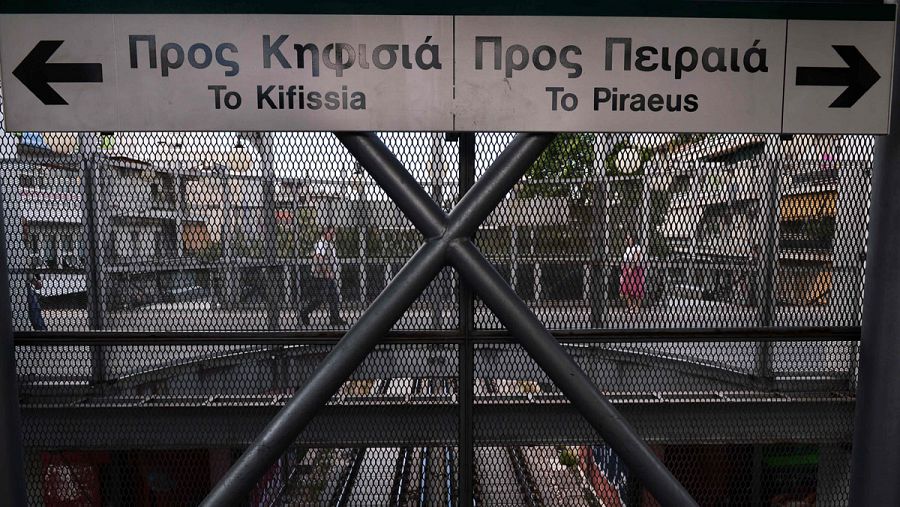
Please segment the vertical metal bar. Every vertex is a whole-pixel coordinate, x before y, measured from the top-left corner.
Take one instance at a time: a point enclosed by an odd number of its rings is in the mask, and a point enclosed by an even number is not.
[[[367,298],[367,279],[369,256],[368,236],[369,220],[368,200],[365,189],[365,181],[362,180],[362,168],[356,165],[355,183],[359,186],[357,187],[358,207],[354,208],[355,214],[355,219],[358,230],[359,246],[359,270],[358,274],[359,286],[359,295],[358,299],[359,303],[365,305]]]
[[[835,216],[835,231],[832,248],[833,262],[833,286],[829,300],[830,310],[839,316],[838,325],[858,325],[861,318],[863,260],[862,254],[864,250],[869,186],[871,174],[871,167],[860,162],[842,160],[839,166],[835,165],[838,175],[837,188],[838,192]],[[859,342],[854,341],[842,346],[837,344],[827,350],[829,367],[847,370],[848,391],[855,391],[857,379],[856,374]],[[863,142],[863,138],[856,136],[841,136],[839,141],[840,159],[850,158],[846,155],[852,152],[855,144]],[[849,367],[846,363],[849,355]]]
[[[701,214],[701,219],[694,222],[698,225],[691,231],[690,250],[686,272],[686,277],[688,286],[698,286],[702,292],[704,288],[703,276],[702,271],[698,276],[697,265],[697,255],[699,235],[700,234],[699,225],[702,218]],[[691,202],[697,203],[700,191],[700,187],[705,184],[705,176],[699,163],[695,161],[692,162],[691,189]]]
[[[595,155],[597,168],[594,177],[593,198],[591,208],[591,246],[590,281],[591,327],[597,329],[605,327],[608,288],[607,259],[607,209],[608,203],[606,185],[606,170],[604,164],[603,150],[595,149]],[[601,143],[605,137],[599,135],[594,143]]]
[[[13,324],[12,301],[10,291],[10,274],[8,266],[5,219],[4,213],[0,212],[0,261],[4,274],[0,279],[0,355],[0,498],[9,505],[20,506],[27,505],[24,470],[23,438],[18,397],[18,388],[15,365],[15,351],[13,337]]]
[[[260,156],[263,169],[262,194],[263,216],[263,237],[266,280],[265,292],[266,296],[267,326],[269,330],[276,330],[280,328],[281,303],[283,299],[280,293],[283,282],[277,279],[282,271],[277,265],[279,259],[277,238],[278,228],[276,219],[275,184],[274,155],[272,151],[273,141],[269,133],[255,133],[247,136],[247,140],[254,144]]]
[[[232,183],[228,168],[223,164],[219,169],[221,174],[221,186],[223,219],[221,229],[221,261],[218,267],[220,274],[219,278],[222,289],[222,303],[224,308],[229,308],[239,300],[237,293],[240,273],[240,268],[235,261],[235,221],[232,191]]]
[[[101,302],[102,296],[100,270],[100,253],[99,236],[97,232],[98,210],[98,189],[95,170],[96,164],[96,157],[92,155],[82,157],[82,169],[83,193],[85,201],[84,226],[87,261],[86,266],[87,283],[88,325],[89,329],[96,330],[102,329],[102,307]]]
[[[88,313],[88,327],[92,330],[102,330],[104,326],[105,309],[104,300],[105,289],[103,285],[104,281],[101,271],[104,267],[104,247],[99,230],[102,205],[100,201],[103,191],[101,185],[103,165],[97,154],[89,150],[81,157],[85,204],[84,222],[87,260],[86,280]],[[105,354],[102,346],[91,346],[91,385],[102,385],[105,378]],[[116,245],[109,245],[111,249]]]
[[[778,146],[779,156],[767,158],[768,167],[763,170],[765,177],[764,181],[766,198],[764,212],[764,225],[765,229],[762,276],[763,276],[761,304],[760,308],[759,325],[765,327],[774,325],[775,315],[776,285],[778,258],[778,235],[780,208],[780,179],[783,161],[781,146],[779,142]]]
[[[851,468],[850,506],[900,505],[900,424],[900,377],[897,373],[897,361],[900,356],[900,314],[897,310],[897,302],[900,297],[900,258],[896,255],[900,247],[900,184],[900,67],[894,62],[891,119],[891,133],[878,139],[875,146],[870,219],[866,267],[858,384]],[[900,51],[900,33],[895,27],[895,60]]]
[[[460,417],[459,426],[458,459],[459,489],[458,505],[471,505],[474,498],[474,429],[473,414],[474,392],[474,345],[470,339],[474,328],[474,300],[472,292],[467,283],[461,280],[459,295],[461,331],[463,335],[463,342],[460,355],[459,392]],[[459,187],[460,197],[464,196],[475,182],[475,133],[460,134],[459,143]]]
[[[442,145],[444,136],[437,133],[429,134],[430,150],[428,178],[430,184],[431,198],[439,208],[443,209],[442,205],[444,192],[442,187],[444,176]],[[443,316],[445,297],[442,286],[446,281],[446,272],[442,272],[436,280],[426,290],[431,293],[427,296],[431,308],[432,328],[437,329],[443,328]]]
[[[768,165],[761,173],[766,176],[763,182],[765,186],[764,231],[764,249],[762,257],[763,268],[762,273],[762,293],[760,298],[759,325],[765,327],[773,326],[775,322],[776,295],[776,280],[778,275],[779,251],[779,230],[781,189],[780,180],[783,168],[783,148],[780,142],[776,142],[774,149],[778,151],[766,158]],[[772,377],[772,353],[773,343],[769,341],[757,342],[756,375],[763,383],[768,383]]]
[[[529,354],[606,442],[625,460],[629,467],[661,504],[684,506],[698,505],[622,416],[604,396],[516,294],[470,241],[454,241],[448,250],[448,259],[465,280],[523,346]]]
[[[598,329],[604,327],[606,320],[606,300],[608,289],[608,280],[606,270],[607,245],[606,238],[606,210],[608,203],[606,196],[606,167],[604,163],[606,152],[606,134],[597,134],[594,140],[594,165],[596,166],[592,175],[594,179],[594,186],[592,190],[591,209],[591,260],[590,264],[591,286],[590,294],[591,312],[591,328]]]

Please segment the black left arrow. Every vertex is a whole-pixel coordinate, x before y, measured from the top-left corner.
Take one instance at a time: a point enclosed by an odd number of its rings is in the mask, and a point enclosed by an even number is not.
[[[876,71],[855,46],[833,45],[833,48],[846,63],[848,67],[798,67],[796,74],[796,86],[846,86],[845,90],[830,104],[829,108],[850,108],[880,79],[880,75]]]
[[[102,82],[102,65],[98,63],[48,63],[46,62],[65,41],[41,40],[12,72],[37,98],[47,105],[68,105],[67,101],[60,96],[48,83],[69,83]]]

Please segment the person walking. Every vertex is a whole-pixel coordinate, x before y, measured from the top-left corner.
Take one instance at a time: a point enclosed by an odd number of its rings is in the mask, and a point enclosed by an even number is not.
[[[329,321],[331,326],[346,326],[346,321],[341,318],[339,311],[339,297],[336,278],[339,267],[334,243],[335,235],[335,230],[333,226],[329,225],[323,228],[321,238],[315,245],[313,251],[312,275],[313,285],[311,289],[311,296],[307,304],[300,312],[300,319],[304,325],[309,325],[311,313],[320,307],[323,303],[327,303],[329,314]]]
[[[644,298],[645,292],[645,282],[644,253],[643,249],[640,245],[635,243],[630,233],[626,238],[626,248],[621,266],[620,285],[620,290],[625,300],[627,308],[632,312],[638,312]]]
[[[28,277],[27,284],[27,311],[30,322],[34,330],[48,330],[42,315],[42,310],[37,291],[41,290],[43,286],[40,275],[35,274]]]

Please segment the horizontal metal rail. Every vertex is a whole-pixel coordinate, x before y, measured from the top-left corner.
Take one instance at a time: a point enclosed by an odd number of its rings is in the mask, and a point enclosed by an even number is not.
[[[21,331],[14,333],[14,345],[19,346],[125,345],[332,345],[338,342],[346,331],[278,331],[258,332],[204,331],[200,332],[188,331],[159,332],[83,331],[63,332]],[[569,343],[595,342],[604,343],[631,342],[746,342],[811,341],[834,342],[860,340],[861,328],[857,326],[835,327],[819,327],[687,328],[550,330],[557,340]],[[465,336],[458,330],[396,330],[387,333],[381,343],[388,344],[462,344]],[[507,330],[472,330],[470,337],[474,343],[518,343]]]
[[[256,436],[284,404],[286,400],[252,403],[222,400],[215,404],[159,402],[121,406],[94,404],[63,406],[25,404],[22,408],[25,448],[165,449],[215,447],[240,448],[251,444]],[[851,442],[855,399],[848,396],[813,397],[768,395],[765,399],[755,398],[752,393],[705,393],[711,401],[704,401],[704,393],[694,393],[680,401],[649,400],[639,396],[613,397],[612,402],[646,441],[668,444],[791,442]],[[458,445],[458,406],[450,400],[409,402],[398,400],[392,403],[358,401],[326,406],[298,436],[297,443],[311,447],[409,447]],[[563,400],[478,399],[472,409],[479,422],[473,437],[476,446],[589,444],[598,442],[598,435],[573,405]],[[224,417],[230,421],[228,425],[220,424]]]

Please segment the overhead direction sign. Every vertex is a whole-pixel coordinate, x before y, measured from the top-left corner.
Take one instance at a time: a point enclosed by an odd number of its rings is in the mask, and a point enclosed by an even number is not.
[[[457,96],[478,98],[457,103],[457,128],[474,131],[484,124],[499,130],[516,130],[518,124],[534,130],[601,130],[695,132],[780,132],[785,33],[784,20],[723,20],[664,18],[591,18],[469,17],[456,20],[457,60],[466,62],[465,55],[474,55],[474,65],[457,65]]]
[[[894,21],[607,17],[317,15],[93,15],[16,14],[0,16],[0,50],[6,126],[11,130],[174,130],[654,131],[659,132],[884,133],[888,132]]]
[[[118,131],[263,130],[452,130],[452,18],[444,16],[376,16],[104,15],[12,15],[0,17],[0,57],[7,128],[19,130],[113,130]],[[84,76],[83,61],[102,68],[95,75]],[[67,78],[55,65],[73,72],[82,68],[82,75]]]

